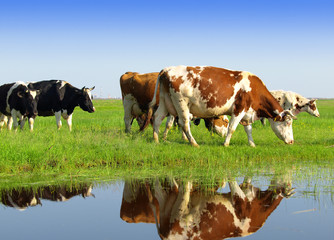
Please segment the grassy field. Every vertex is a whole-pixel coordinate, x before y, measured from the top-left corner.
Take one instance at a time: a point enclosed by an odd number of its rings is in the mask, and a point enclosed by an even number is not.
[[[124,134],[123,109],[121,100],[94,100],[96,112],[90,114],[77,108],[73,117],[73,131],[69,133],[65,120],[62,128],[58,132],[54,117],[38,117],[35,122],[34,132],[30,133],[27,125],[24,131],[10,132],[5,129],[1,131],[0,154],[0,179],[6,179],[10,177],[15,178],[17,182],[23,182],[28,178],[35,182],[41,179],[50,180],[75,177],[104,178],[122,178],[130,176],[150,177],[163,175],[194,176],[206,176],[210,178],[225,175],[253,175],[259,173],[267,173],[271,171],[284,172],[288,169],[302,169],[301,175],[326,173],[331,179],[334,168],[334,100],[321,100],[317,102],[321,117],[316,118],[304,113],[298,115],[298,119],[293,124],[295,145],[287,145],[276,137],[269,125],[263,127],[259,121],[253,124],[253,137],[257,147],[253,148],[249,147],[246,135],[241,124],[232,137],[230,147],[222,147],[223,139],[219,136],[210,134],[206,129],[203,122],[198,126],[192,126],[192,133],[201,148],[193,148],[181,138],[181,134],[176,128],[169,133],[168,141],[157,144],[152,141],[152,129],[151,125],[144,133],[138,133],[138,124],[134,121],[132,134]],[[160,131],[164,130],[163,124]],[[310,172],[305,174],[305,169]]]

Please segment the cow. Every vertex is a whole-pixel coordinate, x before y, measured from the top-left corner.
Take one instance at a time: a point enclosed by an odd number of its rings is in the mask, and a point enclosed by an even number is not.
[[[292,119],[296,119],[290,110],[284,110],[270,93],[261,80],[257,76],[245,71],[234,71],[221,68],[206,66],[198,66],[194,67],[184,66],[174,66],[165,68],[159,73],[158,79],[156,84],[154,96],[149,109],[145,125],[151,120],[153,112],[153,107],[156,102],[158,89],[160,90],[159,97],[159,108],[154,112],[153,123],[153,136],[155,141],[159,142],[158,135],[158,131],[162,121],[167,114],[170,114],[179,117],[179,123],[192,146],[198,146],[190,131],[189,124],[189,114],[202,118],[211,118],[223,115],[231,115],[227,135],[224,142],[224,146],[229,146],[231,137],[239,122],[243,124],[248,137],[248,141],[251,146],[256,146],[251,135],[251,123],[263,117],[269,119],[273,130],[277,136],[287,144],[293,144]]]
[[[130,223],[144,222],[149,223],[155,222],[156,224],[158,233],[161,239],[210,239],[210,240],[244,236],[252,234],[259,230],[264,224],[267,219],[284,198],[288,198],[294,194],[290,179],[283,176],[281,177],[272,179],[271,183],[267,190],[262,190],[252,185],[250,178],[245,178],[244,182],[240,185],[234,180],[227,181],[231,192],[226,192],[223,184],[219,186],[213,186],[213,189],[201,188],[201,186],[191,181],[169,181],[169,186],[157,180],[155,183],[125,183],[121,209],[121,215],[122,219]],[[131,191],[125,194],[125,191]],[[223,190],[217,191],[218,188]],[[124,196],[128,196],[127,200]]]
[[[65,186],[48,186],[40,188],[38,191],[40,198],[52,201],[63,202],[70,200],[72,197],[81,195],[83,198],[90,197],[95,197],[95,196],[92,192],[92,185],[90,184],[80,184],[80,185],[74,188],[69,188]]]
[[[67,82],[62,80],[43,80],[45,81],[33,82],[28,83],[28,87],[39,91],[39,97],[37,107],[38,112],[38,116],[55,116],[58,129],[60,129],[62,125],[61,118],[62,117],[66,120],[70,131],[72,130],[72,115],[74,110],[77,105],[83,110],[91,113],[96,112],[92,102],[92,98],[91,91],[96,87],[78,89]]]
[[[304,97],[297,93],[290,91],[276,90],[270,91],[271,95],[272,94],[282,107],[283,109],[288,110],[286,109],[291,110],[294,115],[297,115],[302,112],[306,112],[315,117],[320,117],[320,114],[317,108],[316,103],[316,99],[312,99],[310,100]]]
[[[315,117],[320,117],[320,114],[318,110],[316,104],[316,100],[318,99],[308,99],[297,93],[291,91],[277,90],[273,90],[269,92],[275,97],[275,98],[279,103],[284,110],[291,110],[291,111],[295,116],[302,112],[306,112]],[[265,119],[261,117],[261,121],[264,126],[265,124]]]
[[[47,200],[59,202],[69,201],[72,197],[81,195],[83,198],[90,197],[95,197],[92,191],[92,184],[81,184],[78,186],[69,188],[65,186],[43,186],[36,189],[28,188],[23,188],[19,190],[14,189],[8,190],[3,190],[0,192],[1,200],[2,204],[9,207],[12,207],[20,211],[24,211],[29,207],[33,207],[38,205],[42,205],[42,200]]]
[[[122,99],[124,110],[124,114],[125,132],[130,132],[132,123],[134,119],[136,119],[141,131],[145,129],[147,125],[144,128],[144,124],[149,107],[149,103],[152,101],[157,80],[159,73],[157,72],[148,73],[144,74],[140,74],[136,72],[127,72],[120,77],[120,86],[122,94]],[[210,132],[211,130],[221,136],[225,136],[227,131],[226,130],[226,120],[229,120],[224,116],[210,119],[205,119],[206,126]],[[166,124],[166,128],[164,132],[164,139],[167,139],[167,134],[169,130],[173,125],[174,120],[174,116],[168,116]],[[156,109],[159,103],[159,98],[157,97],[156,103],[154,107]]]
[[[140,182],[137,180],[131,182],[125,181],[123,192],[121,207],[120,212],[120,218],[128,223],[155,223],[154,215],[150,204],[155,204],[155,207],[158,208],[158,203],[155,199],[150,201],[147,194],[147,189],[148,182]],[[157,214],[159,215],[159,211]]]
[[[14,189],[8,190],[2,190],[0,195],[1,197],[1,201],[3,205],[14,208],[20,211],[24,211],[25,210],[29,207],[38,206],[36,205],[41,205],[41,201],[38,195],[33,189],[29,188],[25,188],[18,190]]]
[[[26,116],[29,120],[30,131],[32,131],[34,119],[37,114],[37,100],[39,92],[31,89],[23,82],[19,81],[14,83],[6,84],[0,86],[0,103],[1,121],[0,125],[1,127],[6,123],[8,117],[8,129],[11,131],[12,125],[16,131],[18,125],[18,118],[21,122]],[[21,129],[23,128],[24,124],[20,124]]]
[[[120,86],[122,94],[122,99],[124,110],[124,114],[125,132],[130,132],[132,123],[135,117],[141,130],[145,130],[142,127],[145,119],[144,115],[147,113],[149,104],[152,100],[156,83],[157,78],[159,73],[157,72],[148,73],[144,74],[140,74],[136,72],[127,72],[120,77]],[[158,98],[156,105],[160,104]]]

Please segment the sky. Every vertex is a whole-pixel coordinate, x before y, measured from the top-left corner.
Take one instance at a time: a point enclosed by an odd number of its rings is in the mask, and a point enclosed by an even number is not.
[[[52,79],[66,80],[78,88],[95,86],[94,97],[121,97],[119,77],[128,70],[142,73],[157,72],[166,67],[179,65],[200,66],[213,66],[236,70],[248,71],[260,77],[269,90],[290,90],[309,98],[334,98],[334,29],[334,2],[330,0],[316,0],[312,1],[286,0],[275,1],[265,0],[205,1],[189,0],[150,1],[74,0],[0,0],[0,84],[21,81],[25,82]]]

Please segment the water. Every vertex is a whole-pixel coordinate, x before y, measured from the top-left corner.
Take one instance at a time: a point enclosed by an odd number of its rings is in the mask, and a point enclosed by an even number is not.
[[[162,235],[171,236],[175,231],[181,233],[182,227],[187,226],[188,235],[195,236],[204,236],[205,230],[212,240],[216,236],[220,239],[224,236],[245,235],[249,233],[250,226],[257,222],[256,226],[251,227],[254,232],[244,239],[334,239],[334,209],[333,192],[329,186],[317,186],[311,181],[304,181],[293,183],[289,178],[283,177],[277,179],[260,177],[255,179],[245,178],[239,178],[235,181],[223,182],[216,185],[205,186],[197,182],[171,179],[165,179],[162,183],[156,180],[140,181],[134,180],[105,183],[87,182],[89,183],[61,186],[48,186],[1,191],[2,203],[0,213],[1,239],[126,239],[160,239],[158,232],[158,227]],[[136,221],[155,222],[154,210],[160,224],[150,223],[127,223]],[[243,197],[248,200],[242,202]],[[233,225],[238,225],[237,230]],[[246,183],[239,187],[242,182]],[[195,230],[190,234],[191,229]]]

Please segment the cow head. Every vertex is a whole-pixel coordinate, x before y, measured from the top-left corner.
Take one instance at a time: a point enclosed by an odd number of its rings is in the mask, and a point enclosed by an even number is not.
[[[306,113],[307,112],[312,115],[316,117],[320,117],[320,114],[318,110],[316,104],[316,100],[318,99],[312,99],[305,105],[306,109]]]
[[[27,86],[22,86],[20,90],[17,92],[17,96],[18,96],[21,102],[25,109],[25,113],[28,118],[32,118],[36,117],[38,113],[37,108],[38,97],[39,91],[37,90],[32,90],[26,87]]]
[[[270,123],[272,129],[278,138],[282,140],[287,144],[293,144],[294,142],[292,125],[293,119],[297,119],[291,112],[290,110],[287,110],[283,111],[279,114],[273,119],[270,118],[268,119]]]
[[[88,88],[83,87],[78,93],[79,95],[79,101],[78,103],[80,107],[82,110],[90,112],[90,113],[95,112],[95,107],[93,106],[92,99],[91,91],[96,87]]]

